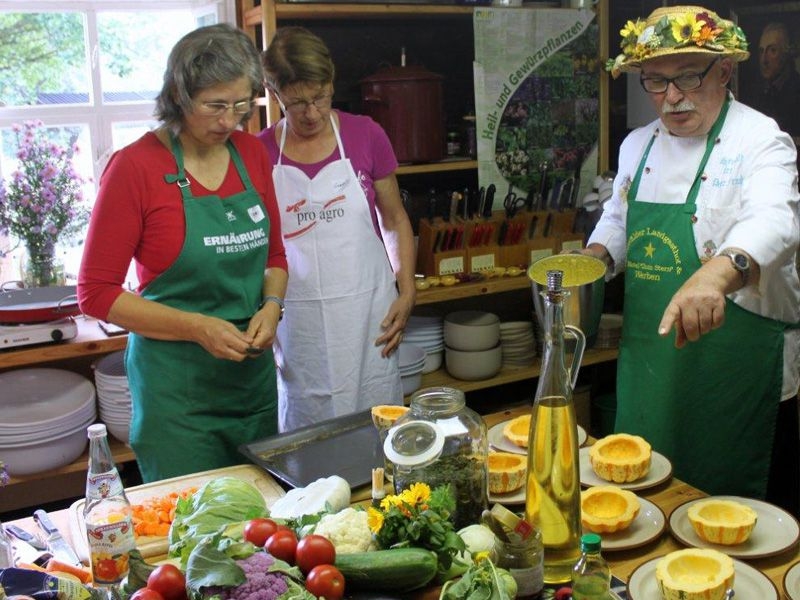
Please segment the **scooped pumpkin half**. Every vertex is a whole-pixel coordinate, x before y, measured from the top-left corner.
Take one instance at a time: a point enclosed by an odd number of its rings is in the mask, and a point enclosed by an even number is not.
[[[389,428],[402,416],[408,412],[409,407],[400,405],[378,405],[372,407],[371,412],[372,421],[376,428],[380,430]]]
[[[590,447],[589,456],[591,465],[595,473],[602,479],[616,483],[632,482],[641,479],[649,472],[652,452],[650,444],[641,437],[622,433],[608,435],[602,438]]]
[[[503,428],[503,433],[504,437],[516,445],[527,449],[530,431],[531,414],[525,414],[512,419],[505,424]]]
[[[691,548],[672,552],[660,559],[656,565],[656,580],[663,600],[723,600],[728,589],[734,586],[735,572],[733,560],[727,555],[716,550]]]
[[[757,512],[752,508],[738,501],[717,499],[712,498],[694,503],[688,509],[687,516],[694,530],[700,538],[708,542],[724,545],[735,545],[740,544],[748,540],[757,522]]]
[[[519,489],[524,485],[527,466],[527,458],[521,455],[507,452],[491,452],[487,455],[488,471],[488,488],[491,493],[508,493]]]
[[[624,530],[629,527],[639,513],[640,509],[640,503],[638,498],[633,492],[609,485],[591,487],[581,492],[581,521],[584,529],[597,533],[610,533]]]

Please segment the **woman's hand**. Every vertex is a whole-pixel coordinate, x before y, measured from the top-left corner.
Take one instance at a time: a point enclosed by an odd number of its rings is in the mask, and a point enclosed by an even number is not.
[[[237,361],[241,361],[249,356],[248,349],[254,345],[254,340],[250,333],[239,331],[234,325],[223,319],[204,315],[197,315],[199,319],[195,328],[195,341],[213,356],[220,359]]]
[[[405,328],[414,305],[415,296],[401,295],[392,303],[386,316],[380,325],[384,331],[375,341],[376,346],[384,345],[381,353],[382,357],[389,357],[399,346],[402,341]]]

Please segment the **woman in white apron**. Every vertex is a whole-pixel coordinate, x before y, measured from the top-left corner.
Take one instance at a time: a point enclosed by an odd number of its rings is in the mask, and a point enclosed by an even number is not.
[[[281,214],[284,242],[292,275],[287,289],[285,317],[278,330],[275,351],[278,376],[280,430],[286,431],[381,404],[401,404],[403,397],[396,351],[415,300],[413,231],[402,203],[394,172],[398,164],[389,140],[381,128],[369,118],[332,110],[334,66],[323,40],[301,27],[280,28],[263,56],[267,86],[280,105],[286,118],[259,134],[274,160],[273,178]]]

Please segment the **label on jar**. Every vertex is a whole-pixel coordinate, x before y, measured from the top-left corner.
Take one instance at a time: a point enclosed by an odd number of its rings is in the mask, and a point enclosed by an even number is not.
[[[132,523],[130,517],[119,515],[117,520],[110,518],[103,522],[86,524],[87,538],[90,551],[91,565],[94,583],[96,585],[108,585],[118,583],[128,574],[129,566],[129,554],[135,547],[135,542]]]
[[[517,597],[522,598],[534,596],[540,593],[544,586],[543,564],[541,562],[537,565],[523,568],[508,568],[509,572],[517,583],[518,589]]]

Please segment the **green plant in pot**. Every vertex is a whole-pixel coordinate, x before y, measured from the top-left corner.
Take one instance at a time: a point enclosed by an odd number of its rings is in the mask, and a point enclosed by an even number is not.
[[[6,181],[0,185],[0,235],[9,235],[18,244],[27,248],[27,263],[23,277],[26,287],[41,287],[63,283],[63,270],[56,258],[56,246],[59,241],[72,238],[81,232],[88,220],[89,212],[84,200],[82,188],[84,181],[74,168],[73,158],[78,146],[65,146],[52,142],[42,121],[31,121],[12,126],[17,142],[17,168]]]

